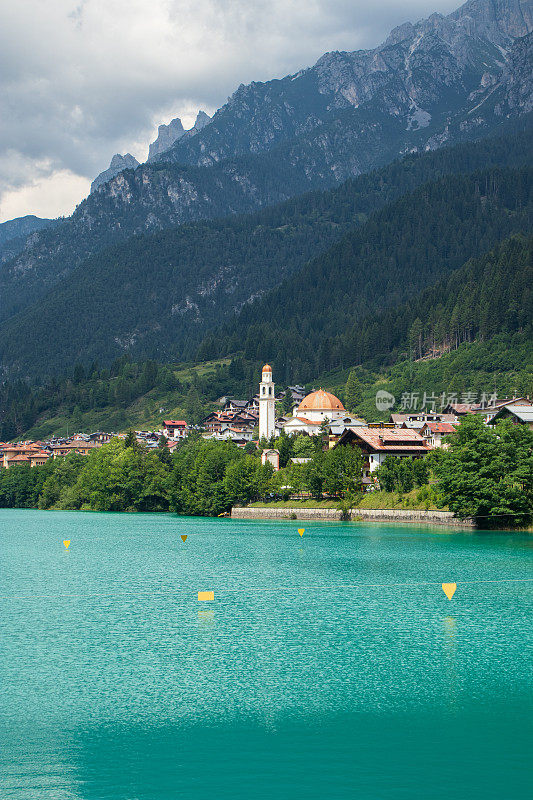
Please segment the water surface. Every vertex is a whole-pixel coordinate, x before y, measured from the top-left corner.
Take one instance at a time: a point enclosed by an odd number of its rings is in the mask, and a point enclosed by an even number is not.
[[[531,658],[533,587],[533,538],[526,534],[455,532],[440,528],[352,523],[312,523],[191,519],[172,516],[2,510],[0,514],[0,798],[22,800],[130,800],[278,798],[426,799],[443,795],[465,800],[530,797],[533,705]],[[448,602],[439,584],[457,580],[457,594]],[[215,603],[198,604],[197,591],[214,589]],[[307,532],[300,538],[296,528],[304,524]]]

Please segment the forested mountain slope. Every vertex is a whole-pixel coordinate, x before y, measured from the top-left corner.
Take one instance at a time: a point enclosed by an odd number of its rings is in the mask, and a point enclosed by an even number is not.
[[[89,256],[139,233],[152,232],[195,220],[249,212],[316,188],[325,188],[389,162],[410,151],[432,149],[468,138],[479,138],[507,119],[519,117],[532,109],[531,65],[533,48],[530,4],[521,0],[471,0],[451,16],[432,15],[428,20],[396,29],[382,46],[371,51],[326,54],[311,68],[286,78],[241,87],[210,123],[192,137],[183,136],[173,147],[158,157],[165,160],[121,172],[82,202],[72,216],[53,229],[34,234],[15,258],[0,269],[0,320],[12,316],[56,285]]]
[[[522,332],[533,335],[533,237],[517,235],[502,242],[482,257],[473,258],[442,281],[395,308],[369,316],[338,337],[346,364],[365,362],[392,363],[403,356],[411,356],[416,359],[434,356],[457,348],[460,344],[478,339],[487,340],[500,333],[512,334]]]
[[[533,237],[517,235],[506,240],[481,257],[472,259],[434,286],[424,290],[394,309],[367,315],[363,320],[339,335],[336,342],[346,361],[336,370],[320,374],[312,385],[323,385],[343,399],[348,374],[354,369],[363,397],[355,410],[367,420],[381,420],[384,413],[376,408],[375,399],[377,390],[386,390],[396,398],[395,410],[401,410],[401,396],[416,397],[419,409],[425,394],[437,396],[455,394],[459,398],[468,393],[479,400],[484,393],[505,397],[532,395],[533,388]]]
[[[434,287],[426,289],[395,310],[367,317],[361,325],[346,333],[347,357],[364,358],[355,372],[363,395],[355,410],[369,421],[384,418],[374,403],[377,389],[386,389],[397,398],[396,410],[400,410],[402,394],[418,394],[420,403],[424,394],[474,393],[476,397],[495,391],[500,397],[533,393],[532,303],[533,299],[533,239],[519,236],[507,240],[483,257],[471,260]],[[74,430],[121,430],[133,425],[142,428],[159,427],[164,415],[198,421],[220,395],[229,394],[246,398],[255,392],[260,378],[261,362],[249,362],[239,357],[223,363],[202,363],[193,368],[131,362],[126,356],[115,361],[110,369],[78,364],[60,380],[52,379],[37,389],[17,381],[0,383],[0,440],[18,437],[45,437]],[[327,387],[349,404],[345,394],[346,381],[354,362],[343,368],[316,376],[313,385]],[[418,356],[439,343],[442,356],[419,360]],[[357,351],[357,334],[369,347],[368,353]],[[273,362],[279,386],[279,363]]]
[[[369,214],[424,184],[450,174],[470,172],[486,165],[521,166],[532,162],[532,129],[522,133],[411,156],[368,175],[361,176],[327,192],[314,192],[252,215],[191,224],[149,236],[136,237],[87,260],[64,281],[34,305],[5,322],[0,332],[0,361],[7,373],[38,376],[62,372],[80,359],[86,364],[95,358],[106,364],[126,351],[138,358],[177,360],[192,356],[208,329],[221,324],[256,297],[260,297],[299,270],[309,259],[326,250],[351,228],[364,222]],[[246,320],[232,348],[239,351],[246,338]],[[276,325],[280,319],[277,310],[273,315]]]
[[[319,373],[353,361],[354,357],[340,337],[373,314],[400,305],[422,289],[441,280],[471,257],[479,256],[513,233],[533,231],[532,168],[518,170],[495,169],[468,175],[450,176],[426,185],[372,215],[364,225],[351,231],[326,253],[311,262],[258,302],[245,307],[235,323],[208,337],[200,349],[199,357],[206,358],[243,349],[247,358],[266,358],[275,361],[282,374],[292,374],[294,380],[306,380]],[[373,344],[370,338],[363,346],[371,351]]]

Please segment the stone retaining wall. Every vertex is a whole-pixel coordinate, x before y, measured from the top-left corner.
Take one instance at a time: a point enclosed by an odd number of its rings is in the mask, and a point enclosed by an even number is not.
[[[449,511],[398,509],[362,509],[354,508],[351,512],[351,521],[386,521],[450,526],[471,528],[475,526],[472,520],[459,520]],[[233,507],[231,517],[237,519],[287,519],[341,521],[341,514],[339,510],[331,508],[311,508],[297,507],[291,508],[247,507],[243,508]]]

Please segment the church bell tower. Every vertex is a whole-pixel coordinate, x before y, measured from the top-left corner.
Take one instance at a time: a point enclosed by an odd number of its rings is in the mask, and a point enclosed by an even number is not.
[[[265,437],[268,441],[275,433],[275,387],[272,378],[272,370],[269,364],[265,364],[262,370],[262,380],[260,384],[259,395],[259,438]]]

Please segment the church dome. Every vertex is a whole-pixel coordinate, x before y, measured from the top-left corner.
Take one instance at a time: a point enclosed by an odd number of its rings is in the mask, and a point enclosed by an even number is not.
[[[334,395],[320,388],[319,390],[311,393],[303,399],[298,408],[298,412],[311,411],[345,411],[344,407],[340,400]]]
[[[265,364],[262,369],[262,373],[267,372],[271,373],[272,371],[272,369],[270,365],[269,364]]]

